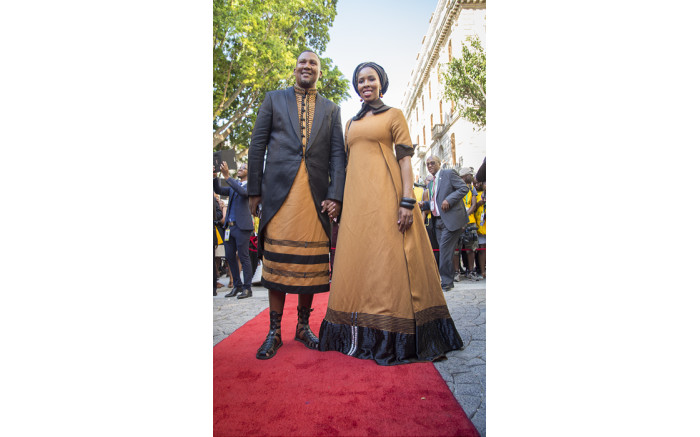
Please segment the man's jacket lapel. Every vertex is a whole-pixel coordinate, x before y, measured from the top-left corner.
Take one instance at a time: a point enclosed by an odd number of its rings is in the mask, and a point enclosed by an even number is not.
[[[287,108],[290,120],[290,124],[291,123],[296,134],[297,138],[301,145],[301,138],[300,125],[296,99],[293,86],[285,90],[287,104]]]

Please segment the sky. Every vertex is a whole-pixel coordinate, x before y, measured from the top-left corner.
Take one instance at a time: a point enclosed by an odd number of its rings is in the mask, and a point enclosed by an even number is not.
[[[330,31],[330,42],[322,56],[331,58],[347,79],[351,80],[354,69],[360,63],[366,61],[376,62],[384,68],[389,78],[389,88],[383,100],[387,105],[400,108],[400,103],[421,45],[421,40],[428,30],[430,17],[437,5],[438,0],[339,0],[337,7],[337,15]],[[358,112],[361,102],[351,85],[350,90],[351,97],[340,104],[343,124]]]

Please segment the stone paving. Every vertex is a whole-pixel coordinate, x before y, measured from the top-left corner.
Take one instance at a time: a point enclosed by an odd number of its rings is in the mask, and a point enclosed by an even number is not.
[[[485,295],[486,281],[471,282],[464,279],[460,282],[455,282],[455,288],[445,293],[446,301],[452,317],[465,345],[463,350],[447,353],[448,359],[434,363],[440,373],[457,400],[482,437],[485,437],[486,421],[486,378]],[[242,300],[223,297],[232,289],[228,288],[220,288],[217,296],[213,298],[213,345],[217,344],[268,307],[267,289],[260,286],[252,286],[253,296]],[[219,282],[227,285],[229,280],[223,276]],[[255,280],[260,275],[258,270]]]

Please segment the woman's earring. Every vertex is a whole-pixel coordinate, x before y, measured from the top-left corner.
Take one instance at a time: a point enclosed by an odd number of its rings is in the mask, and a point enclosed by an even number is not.
[[[380,92],[380,98],[383,98],[383,93]]]

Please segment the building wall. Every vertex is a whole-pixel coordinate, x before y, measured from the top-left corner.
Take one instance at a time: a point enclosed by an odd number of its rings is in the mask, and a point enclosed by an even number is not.
[[[428,174],[424,162],[429,155],[440,156],[444,166],[453,168],[468,167],[478,168],[486,154],[486,130],[474,131],[474,125],[457,114],[457,108],[444,97],[444,86],[440,77],[450,59],[450,52],[453,57],[460,57],[463,43],[468,35],[478,35],[486,50],[485,0],[439,0],[435,11],[432,16],[412,73],[411,80],[402,100],[402,109],[407,118],[414,144],[418,144],[417,151],[412,160],[415,175],[423,177]],[[442,125],[442,128],[433,128],[436,125]],[[428,72],[423,78],[422,72]],[[454,151],[452,146],[454,140]]]

